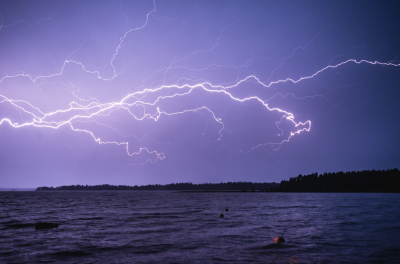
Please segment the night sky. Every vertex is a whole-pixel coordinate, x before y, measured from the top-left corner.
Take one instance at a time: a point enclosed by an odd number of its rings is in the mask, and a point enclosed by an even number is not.
[[[399,140],[400,90],[400,4],[396,1],[44,1],[0,1],[0,187],[29,187],[80,184],[121,184],[134,185],[179,182],[214,182],[237,181],[278,182],[303,173],[400,168]]]

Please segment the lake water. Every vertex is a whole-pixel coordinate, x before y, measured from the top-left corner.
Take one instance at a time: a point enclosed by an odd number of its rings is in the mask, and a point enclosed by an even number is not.
[[[308,193],[207,193],[152,191],[57,191],[53,192],[0,192],[0,263],[34,262],[97,263],[284,263],[290,259],[299,263],[400,263],[400,194]],[[34,223],[39,221],[60,222],[58,229],[34,230]],[[278,245],[273,242],[273,238],[281,235],[285,228],[285,243]],[[226,214],[224,218],[218,217],[222,213]],[[223,212],[227,206],[229,211]]]

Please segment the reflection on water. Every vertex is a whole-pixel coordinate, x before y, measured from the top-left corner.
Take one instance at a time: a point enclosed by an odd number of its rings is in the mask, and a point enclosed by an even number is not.
[[[0,259],[5,262],[24,262],[61,261],[67,263],[105,262],[112,263],[239,263],[245,262],[264,263],[396,263],[400,258],[400,217],[399,194],[299,193],[209,193],[146,191],[83,191],[79,192],[0,192]],[[35,230],[36,222],[52,222],[60,224],[58,228]],[[281,236],[285,228],[284,243],[277,244],[273,239]]]

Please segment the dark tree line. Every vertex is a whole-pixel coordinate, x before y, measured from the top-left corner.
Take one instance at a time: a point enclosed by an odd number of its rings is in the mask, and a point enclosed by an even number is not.
[[[35,190],[40,191],[63,190],[196,190],[201,191],[199,190],[219,191],[217,190],[226,191],[243,190],[266,191],[272,188],[280,185],[277,183],[268,183],[238,182],[212,183],[194,184],[189,182],[187,183],[174,183],[163,185],[158,184],[152,185],[133,186],[123,185],[109,185],[107,184],[90,186],[88,185],[76,185],[53,187],[39,187]]]
[[[327,173],[321,174],[315,173],[307,175],[300,175],[296,177],[292,177],[288,181],[284,180],[280,183],[279,187],[272,188],[271,191],[286,192],[400,192],[400,171],[397,169],[392,169],[388,170],[370,170],[345,172]]]
[[[235,191],[239,190],[246,191],[264,191],[287,192],[400,192],[400,171],[397,169],[381,170],[341,172],[326,173],[318,175],[318,173],[293,177],[288,180],[283,180],[280,184],[276,183],[233,182],[219,183],[205,183],[201,184],[185,183],[174,183],[163,185],[158,184],[152,185],[133,186],[121,185],[110,185],[106,184],[90,186],[86,185],[77,185],[53,187],[38,187],[36,191],[67,190],[190,190],[199,191],[203,190],[207,191]]]

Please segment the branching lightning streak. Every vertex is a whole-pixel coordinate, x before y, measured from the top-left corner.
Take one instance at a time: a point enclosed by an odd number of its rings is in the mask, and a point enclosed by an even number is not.
[[[235,96],[229,90],[244,85],[249,82],[255,83],[266,89],[281,83],[291,83],[295,84],[312,78],[330,69],[334,70],[346,64],[362,64],[377,65],[385,67],[400,67],[396,60],[389,62],[350,59],[334,64],[329,64],[309,75],[295,79],[288,78],[271,81],[274,70],[266,82],[261,81],[257,76],[251,75],[228,84],[216,84],[206,81],[197,82],[193,84],[178,84],[185,78],[179,78],[175,84],[166,85],[166,76],[168,71],[173,68],[183,67],[176,64],[198,53],[211,51],[218,45],[223,33],[224,28],[210,49],[199,51],[195,51],[177,60],[173,60],[171,64],[156,72],[164,72],[164,79],[162,84],[154,88],[144,88],[144,81],[152,77],[147,77],[143,82],[143,89],[129,93],[119,101],[105,103],[101,103],[95,98],[81,99],[74,93],[78,88],[71,83],[68,83],[75,89],[71,92],[75,98],[84,103],[70,102],[68,108],[46,112],[24,100],[12,99],[0,94],[0,104],[8,103],[21,112],[31,117],[31,121],[25,122],[21,119],[22,123],[14,122],[9,118],[0,119],[0,124],[7,123],[15,128],[30,127],[57,129],[63,126],[69,126],[72,131],[88,133],[99,145],[111,144],[125,147],[127,155],[131,156],[143,153],[154,155],[156,159],[147,159],[143,164],[148,162],[153,163],[165,158],[164,153],[149,149],[145,147],[140,147],[135,151],[129,150],[129,141],[111,141],[103,140],[90,130],[79,128],[73,125],[79,123],[94,122],[98,125],[110,128],[124,137],[128,137],[118,130],[109,125],[101,124],[92,118],[100,116],[109,116],[112,111],[124,110],[137,121],[141,121],[145,119],[152,120],[156,122],[163,116],[171,116],[189,113],[198,113],[205,111],[209,113],[214,121],[220,126],[219,135],[216,141],[221,141],[223,137],[223,131],[227,129],[221,117],[217,116],[209,107],[205,106],[173,112],[163,111],[158,104],[162,101],[187,96],[195,90],[201,90],[209,94],[221,94],[227,98],[240,103],[251,101],[261,105],[268,111],[280,113],[282,118],[275,125],[282,131],[279,126],[283,120],[289,121],[297,130],[291,131],[288,137],[279,142],[264,142],[239,152],[246,154],[258,148],[266,146],[272,146],[274,150],[278,150],[282,144],[289,142],[292,137],[304,131],[310,131],[312,121],[296,122],[294,114],[280,108],[268,106],[268,101],[256,96],[241,97]],[[111,81],[118,77],[114,62],[120,51],[129,40],[130,35],[136,31],[144,29],[148,23],[152,14],[156,12],[156,6],[154,0],[152,10],[146,14],[146,20],[141,26],[130,29],[122,36],[108,64],[113,68],[113,76],[107,78],[103,77],[99,70],[90,71],[82,62],[70,59],[80,48],[85,42],[65,60],[61,69],[58,73],[49,75],[33,76],[24,72],[13,75],[6,75],[0,78],[0,84],[8,79],[19,78],[28,78],[33,84],[40,80],[44,80],[63,75],[67,64],[77,64],[83,72],[95,75],[99,79],[103,81]],[[207,69],[214,67],[233,67],[239,70],[252,62],[253,58],[240,66],[233,66],[209,65]],[[135,106],[143,108],[143,113],[139,115],[132,112],[130,108]],[[149,113],[146,106],[156,107],[156,113]],[[157,94],[165,91],[173,93],[162,96]],[[148,95],[157,95],[154,99],[147,99]],[[190,69],[185,67],[188,71],[199,71],[199,69]],[[68,118],[60,116],[64,114],[71,114]],[[44,20],[51,20],[51,17],[39,21],[34,26]],[[296,48],[291,55],[284,60],[294,55]],[[137,136],[133,135],[137,140],[141,141]],[[282,66],[283,60],[278,67]],[[303,49],[309,45],[303,47],[298,47]],[[128,21],[125,15],[127,26]]]
[[[4,22],[0,11],[0,20],[1,24],[0,27],[0,31],[4,28],[9,28],[17,25],[18,24],[26,24],[33,27],[38,25],[39,24],[44,21],[47,21],[52,20],[55,14],[52,15],[52,16],[38,20],[36,23],[31,23],[27,21],[23,20],[19,20],[13,23],[8,25],[4,25]]]

